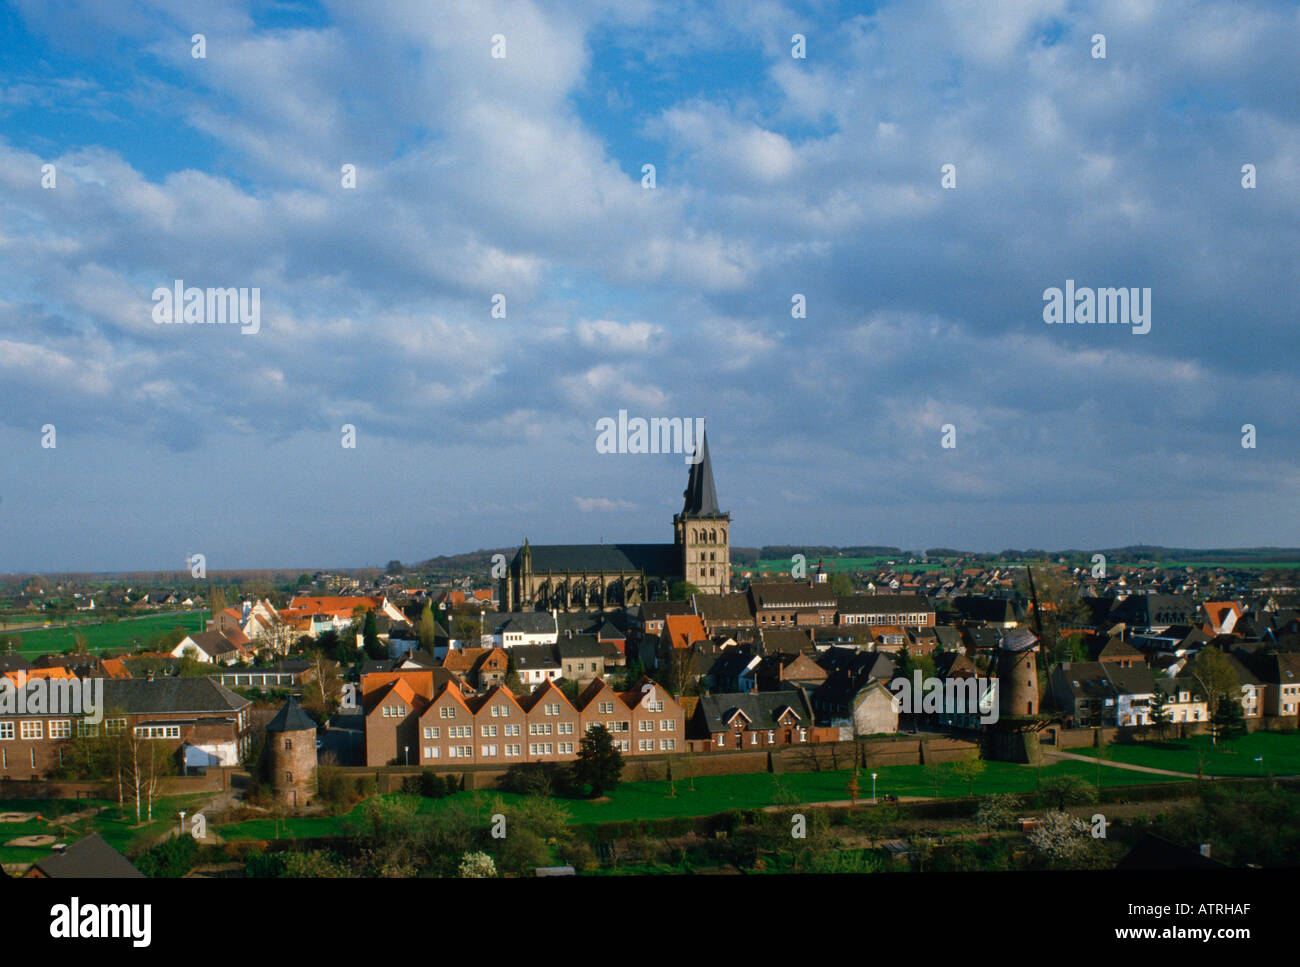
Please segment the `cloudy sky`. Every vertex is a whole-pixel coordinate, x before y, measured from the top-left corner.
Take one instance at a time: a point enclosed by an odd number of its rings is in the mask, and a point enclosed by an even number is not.
[[[249,0],[10,0],[0,21],[0,571],[177,568],[198,551],[212,568],[356,566],[520,542],[668,541],[687,472],[682,456],[597,453],[595,421],[617,415],[706,417],[721,503],[734,514],[734,543],[869,543],[976,548],[1300,544],[1300,294],[1300,7],[1287,2],[902,2],[877,6],[806,2],[253,2]],[[151,293],[180,279],[188,286],[259,288],[262,329],[156,324]],[[1065,285],[1150,287],[1152,328],[1045,325],[1043,291]],[[1244,164],[1255,165],[1257,188],[1242,188]],[[943,165],[955,165],[956,188],[941,186]],[[356,427],[356,448],[342,446],[342,425]]]

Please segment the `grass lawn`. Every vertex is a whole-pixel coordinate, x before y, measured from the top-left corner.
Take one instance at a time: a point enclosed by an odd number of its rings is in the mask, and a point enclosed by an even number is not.
[[[203,631],[208,612],[188,613],[169,613],[61,628],[16,631],[11,633],[20,637],[22,642],[19,653],[29,657],[66,652],[74,647],[74,634],[81,634],[87,638],[89,651],[96,653],[108,650],[135,650],[145,645],[149,638],[182,626],[187,632]]]
[[[134,806],[128,803],[120,816],[116,803],[103,800],[56,800],[0,799],[0,812],[37,812],[41,818],[22,823],[0,823],[0,845],[20,836],[48,834],[59,836],[59,841],[71,843],[93,832],[97,832],[118,851],[126,853],[134,847],[148,843],[162,834],[168,826],[179,823],[178,810],[191,808],[209,799],[207,795],[200,794],[166,798],[155,801],[153,811],[155,821],[136,828]],[[29,863],[39,860],[53,852],[48,848],[8,847],[0,846],[0,863]],[[100,806],[103,810],[93,817],[64,825],[51,821],[57,817],[83,811]]]
[[[1256,732],[1242,735],[1213,746],[1209,736],[1199,735],[1179,740],[1160,741],[1156,738],[1133,744],[1114,744],[1104,750],[1112,761],[1184,772],[1194,774],[1203,756],[1205,775],[1258,777],[1263,774],[1284,775],[1300,774],[1300,732]],[[1096,750],[1090,747],[1070,750],[1084,756],[1096,756]],[[1257,755],[1263,755],[1263,763],[1254,761]],[[1118,770],[1110,770],[1111,776]]]
[[[710,815],[734,809],[752,809],[771,805],[826,802],[850,799],[847,787],[850,770],[775,775],[763,773],[701,778],[677,780],[673,797],[666,781],[620,783],[605,802],[576,799],[561,799],[575,825],[607,822]],[[990,762],[974,786],[974,795],[1033,791],[1038,780],[1061,774],[1077,775],[1091,783],[1096,781],[1096,769],[1086,762],[1060,762],[1037,770],[1017,764]],[[280,820],[251,820],[222,826],[216,830],[226,840],[344,836],[348,830],[348,817],[303,817]],[[877,768],[877,795],[934,796],[934,784],[922,766],[888,766]],[[475,804],[487,816],[498,797],[505,805],[522,798],[514,794],[480,791],[437,800],[393,794],[385,798],[410,798],[421,813],[436,813],[454,804]],[[1163,776],[1111,770],[1103,774],[1103,787],[1160,782]],[[940,797],[969,796],[969,784],[945,772],[939,786]],[[869,769],[859,776],[860,800],[869,799],[872,791]],[[357,805],[349,816],[356,816],[365,806]]]

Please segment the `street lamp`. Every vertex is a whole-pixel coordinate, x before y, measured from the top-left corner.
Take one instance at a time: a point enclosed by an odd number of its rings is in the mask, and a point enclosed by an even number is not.
[[[186,812],[183,810],[179,811],[180,821],[180,833],[183,837],[185,830],[185,818]]]
[[[872,771],[871,776],[873,787],[872,800],[874,805],[876,802],[876,785],[877,773],[873,772]]]
[[[409,746],[404,746],[405,765],[409,765]]]

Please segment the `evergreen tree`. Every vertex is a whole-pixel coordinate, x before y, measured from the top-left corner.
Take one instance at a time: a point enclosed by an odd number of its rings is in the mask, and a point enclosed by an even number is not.
[[[600,797],[605,791],[613,789],[620,780],[623,767],[622,754],[615,745],[611,733],[602,725],[596,725],[581,740],[578,757],[573,766],[574,777],[576,782],[590,785],[592,798]]]

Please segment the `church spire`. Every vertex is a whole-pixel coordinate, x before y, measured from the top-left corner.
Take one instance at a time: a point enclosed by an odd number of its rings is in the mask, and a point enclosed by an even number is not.
[[[717,516],[721,514],[718,505],[706,434],[702,434],[696,451],[701,458],[690,466],[687,487],[684,492],[685,502],[682,514],[696,516]]]

